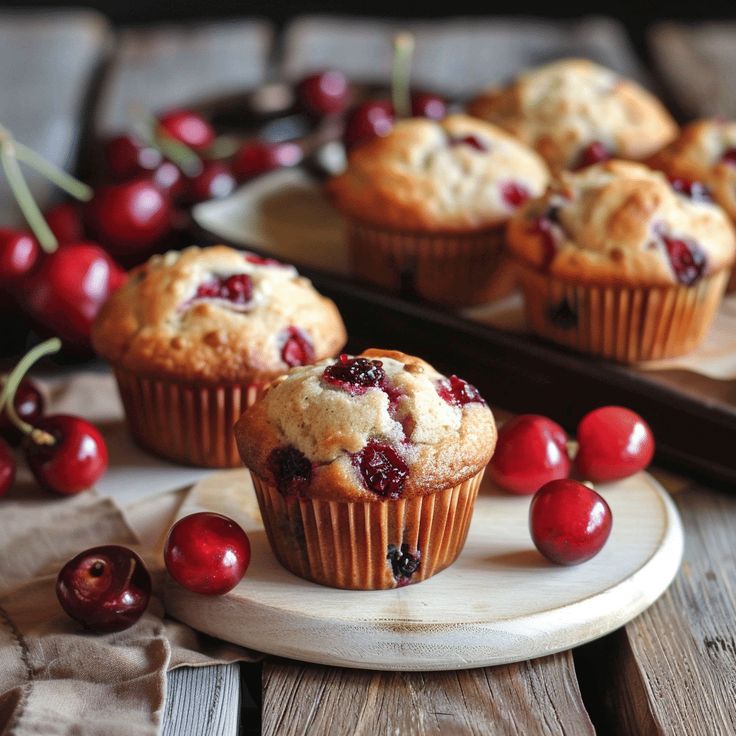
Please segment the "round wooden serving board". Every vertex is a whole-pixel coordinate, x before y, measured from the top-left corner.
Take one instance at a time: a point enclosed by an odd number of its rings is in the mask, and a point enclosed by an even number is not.
[[[270,654],[331,665],[386,670],[437,670],[470,668],[525,660],[572,648],[614,630],[638,615],[664,592],[676,574],[682,556],[683,535],[678,513],[664,489],[646,472],[598,488],[611,506],[615,522],[608,542],[600,554],[580,567],[559,567],[547,562],[534,548],[527,527],[529,498],[500,495],[487,483],[480,491],[465,549],[454,565],[423,583],[386,591],[343,591],[304,581],[283,569],[270,551],[247,469],[218,472],[194,485],[179,515],[205,510],[220,512],[237,520],[248,532],[252,546],[252,560],[246,576],[234,590],[222,597],[206,597],[191,593],[169,580],[166,589],[166,607],[169,614],[205,633]]]

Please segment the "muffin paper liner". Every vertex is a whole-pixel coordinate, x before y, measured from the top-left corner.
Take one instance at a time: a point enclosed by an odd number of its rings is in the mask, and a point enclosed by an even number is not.
[[[469,234],[402,232],[376,228],[351,220],[348,236],[352,269],[356,277],[394,292],[452,306],[467,306],[487,301],[494,296],[496,272],[503,252],[504,228],[499,227]]]
[[[725,289],[728,272],[722,271],[701,279],[695,286],[645,287],[601,286],[578,284],[561,280],[525,267],[520,272],[520,282],[524,292],[526,319],[531,330],[543,337],[586,353],[625,363],[674,357],[690,352],[703,340],[714,318]]]
[[[423,581],[452,564],[461,552],[466,539],[474,505],[484,470],[466,481],[448,489],[406,499],[347,502],[283,496],[276,487],[252,474],[263,521],[272,550],[282,565],[297,576],[331,587],[362,590],[389,589]],[[404,552],[420,564],[409,574],[394,573],[391,557],[396,561]]]
[[[180,463],[197,466],[219,468],[240,467],[242,463],[234,439],[233,426],[247,407],[254,403],[263,388],[262,383],[225,384],[218,385],[142,377],[132,372],[116,368],[115,373],[130,432],[139,445],[155,454]]]

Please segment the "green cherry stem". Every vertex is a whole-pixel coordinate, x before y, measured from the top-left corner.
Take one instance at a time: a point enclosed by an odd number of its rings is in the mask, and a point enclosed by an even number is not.
[[[17,158],[36,170],[40,174],[75,198],[81,201],[89,201],[93,195],[93,189],[45,159],[37,153],[20,142],[14,141]]]
[[[394,39],[394,51],[391,80],[392,101],[396,117],[402,118],[411,117],[410,73],[411,64],[415,43],[414,36],[406,31],[396,35]]]

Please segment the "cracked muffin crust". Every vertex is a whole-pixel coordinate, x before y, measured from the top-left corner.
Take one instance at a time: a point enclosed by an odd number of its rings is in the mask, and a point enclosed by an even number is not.
[[[346,341],[345,328],[334,304],[317,293],[307,279],[300,277],[292,266],[224,246],[214,246],[205,248],[193,247],[156,256],[132,271],[129,280],[105,304],[93,327],[93,344],[100,355],[117,367],[140,374],[185,380],[223,383],[268,380],[292,367],[334,355]]]
[[[475,388],[456,376],[444,377],[422,360],[395,351],[369,350],[356,357],[346,356],[295,369],[275,381],[256,404],[249,408],[235,427],[236,439],[245,464],[262,480],[278,488],[282,496],[349,501],[397,500],[425,495],[458,485],[478,474],[487,464],[495,448],[496,430],[492,413]]]
[[[641,86],[600,65],[581,59],[564,59],[525,72],[507,86],[489,89],[474,99],[469,106],[469,112],[510,132],[537,151],[546,161],[553,172],[585,166],[607,158],[644,159],[671,141],[677,133],[677,125],[662,104]]]

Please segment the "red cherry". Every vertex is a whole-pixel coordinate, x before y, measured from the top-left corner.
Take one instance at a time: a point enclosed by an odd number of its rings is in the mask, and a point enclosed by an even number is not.
[[[236,274],[223,278],[216,278],[201,284],[195,293],[195,299],[220,299],[228,301],[241,306],[248,304],[253,299],[253,283],[251,277],[246,274]]]
[[[500,188],[502,197],[506,204],[513,209],[517,209],[529,199],[531,194],[526,186],[516,181],[508,181],[502,183]]]
[[[346,391],[354,395],[359,395],[364,393],[370,388],[376,387],[381,388],[385,382],[386,377],[382,362],[378,360],[372,360],[360,357],[352,358],[343,353],[336,362],[326,367],[322,375],[322,380],[328,384]]]
[[[57,598],[66,613],[89,630],[101,633],[122,631],[134,625],[144,613],[150,600],[151,578],[142,560],[130,549],[116,545],[106,545],[85,550],[66,563],[58,574],[56,586]]]
[[[447,103],[441,96],[429,93],[413,93],[411,96],[411,111],[413,116],[418,117],[423,117],[434,120],[439,120],[443,118],[447,115]]]
[[[305,365],[313,362],[315,356],[314,349],[311,339],[307,333],[302,329],[294,326],[290,326],[284,332],[282,339],[284,340],[281,352],[282,360],[290,367]]]
[[[577,428],[578,452],[575,461],[576,469],[580,476],[591,481],[609,481],[627,477],[647,467],[653,458],[655,447],[653,435],[649,426],[638,414],[626,408],[615,406],[605,406],[592,411],[583,417]]]
[[[104,250],[93,243],[64,244],[54,253],[46,255],[29,279],[23,294],[23,301],[30,314],[42,325],[72,345],[85,348],[89,347],[89,337],[91,326],[99,310],[110,294],[124,282],[126,275]]]
[[[16,391],[13,403],[16,413],[20,419],[29,424],[34,425],[43,414],[45,402],[41,393],[35,384],[29,378],[23,378]],[[14,446],[20,443],[23,435],[8,417],[7,412],[3,409],[0,413],[0,435],[9,443]],[[5,382],[0,379],[0,389]]]
[[[363,449],[353,455],[353,463],[361,478],[366,488],[382,498],[399,499],[409,473],[409,469],[405,461],[394,448],[389,445],[372,439]]]
[[[443,400],[452,405],[461,408],[467,404],[472,403],[485,403],[485,402],[476,387],[455,375],[452,375],[447,378],[442,378],[437,387],[438,394]]]
[[[85,214],[87,223],[94,235],[115,255],[127,255],[142,251],[159,243],[171,230],[172,210],[169,198],[149,179],[136,179],[127,182],[102,187],[96,190],[93,199],[85,205]]]
[[[186,197],[187,201],[194,203],[212,199],[217,199],[226,197],[235,189],[236,181],[228,166],[218,161],[204,162],[201,172],[186,180]]]
[[[233,589],[244,576],[250,562],[250,544],[247,535],[237,523],[223,515],[207,512],[198,512],[182,518],[170,530],[164,549],[164,560],[169,574],[182,586],[196,593],[207,595],[221,595]]]
[[[108,140],[103,147],[103,156],[110,174],[117,180],[125,180],[155,170],[163,160],[160,152],[131,135],[119,135]]]
[[[664,245],[673,270],[678,281],[685,286],[691,286],[701,279],[705,272],[707,265],[707,257],[705,252],[696,241],[685,238],[676,238],[660,232],[661,239]]]
[[[106,444],[99,431],[95,426],[81,418],[67,415],[53,415],[44,417],[35,422],[35,428],[48,434],[53,441],[47,444],[32,435],[26,435],[23,440],[23,447],[28,464],[39,484],[48,490],[65,495],[72,495],[90,488],[106,471],[108,463],[108,454]]]
[[[253,141],[243,145],[236,154],[232,162],[232,172],[238,181],[246,180],[278,168],[298,165],[303,157],[303,151],[299,145],[289,141],[277,143]]]
[[[39,257],[40,249],[37,241],[30,233],[8,228],[0,228],[0,286],[7,287],[18,285],[20,281],[32,271]]]
[[[392,103],[382,100],[363,102],[353,110],[347,119],[343,138],[345,146],[349,150],[374,138],[388,135],[393,128],[395,116]]]
[[[173,200],[180,198],[185,192],[187,188],[186,180],[179,167],[170,161],[163,161],[155,170],[151,175],[151,180],[161,191],[165,193]]]
[[[497,485],[509,492],[522,495],[535,493],[543,485],[553,480],[565,478],[570,474],[571,464],[566,445],[567,437],[562,427],[547,417],[531,414],[516,416],[504,424],[499,431],[495,451],[488,468],[491,477]]]
[[[82,217],[81,206],[76,202],[69,201],[63,202],[53,207],[44,214],[46,221],[59,243],[65,243],[78,242],[85,239],[84,227]]]
[[[578,162],[573,170],[580,170],[598,163],[611,159],[612,155],[606,146],[600,141],[594,141],[589,144],[583,150],[579,156]]]
[[[209,147],[215,139],[215,131],[207,121],[199,115],[193,112],[185,110],[173,110],[161,115],[158,120],[161,132],[182,143],[196,151],[200,151]]]
[[[348,80],[345,75],[338,71],[325,71],[320,73],[311,74],[300,81],[296,89],[298,99],[305,111],[314,116],[321,117],[338,113],[346,108],[350,93]]]
[[[451,138],[449,140],[449,145],[454,146],[462,145],[470,147],[480,152],[487,152],[489,149],[487,143],[482,140],[477,136],[473,134],[469,134],[464,136]]]
[[[6,494],[11,487],[14,481],[16,472],[16,462],[12,451],[8,445],[4,440],[0,439],[0,497]]]
[[[673,189],[680,194],[696,202],[712,202],[712,196],[708,187],[700,182],[680,177],[674,177],[669,180]]]
[[[736,166],[736,147],[727,149],[722,156],[721,161],[727,165]]]
[[[589,560],[600,551],[608,539],[612,525],[612,513],[606,501],[597,493],[578,481],[567,479],[549,481],[537,491],[530,504],[529,519],[530,532],[536,548],[550,561],[563,565],[575,565]]]

